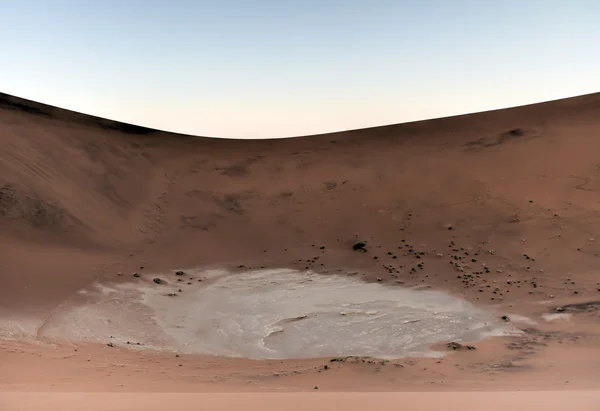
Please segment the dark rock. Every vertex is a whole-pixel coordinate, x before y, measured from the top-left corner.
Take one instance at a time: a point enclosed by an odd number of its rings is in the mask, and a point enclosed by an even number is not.
[[[515,128],[517,129],[513,129],[508,132],[509,135],[517,137],[519,136],[523,136],[524,134],[524,130],[519,128]]]
[[[447,344],[447,348],[454,350],[474,350],[477,349],[473,346],[467,345],[463,345],[459,343],[455,342],[451,342]]]
[[[353,245],[353,250],[361,250],[365,248],[366,246],[366,242],[362,241],[359,241]]]

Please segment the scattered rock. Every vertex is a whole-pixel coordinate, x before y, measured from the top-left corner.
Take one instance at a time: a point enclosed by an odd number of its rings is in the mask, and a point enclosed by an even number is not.
[[[524,134],[524,130],[519,128],[515,128],[517,129],[513,129],[508,132],[511,136],[523,136]]]
[[[473,346],[469,345],[463,345],[459,343],[455,342],[451,342],[447,344],[447,348],[454,350],[473,350],[477,349]]]
[[[353,250],[363,250],[366,246],[366,242],[364,241],[359,241],[353,245]]]
[[[153,282],[157,284],[161,284],[162,282],[162,280],[161,279],[157,277],[158,278],[154,278],[153,281]]]
[[[179,270],[175,272],[175,275],[179,276],[183,276],[185,274],[184,271]]]

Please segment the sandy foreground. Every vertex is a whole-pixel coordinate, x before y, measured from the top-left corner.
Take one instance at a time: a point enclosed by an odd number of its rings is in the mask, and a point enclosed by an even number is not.
[[[332,409],[383,409],[400,404],[419,409],[543,409],[600,409],[600,275],[600,218],[600,94],[472,115],[293,139],[236,141],[176,135],[91,117],[0,94],[0,344],[0,409],[20,409],[60,409],[151,409],[208,405],[213,409]],[[66,313],[86,309],[96,303],[81,293],[93,285],[155,290],[159,301],[189,301],[205,270],[220,269],[243,275],[259,269],[291,269],[325,276],[338,275],[381,286],[443,291],[489,311],[521,332],[517,335],[469,342],[475,349],[450,350],[442,340],[433,348],[445,354],[442,358],[409,357],[388,361],[368,357],[256,360],[147,349],[152,339],[142,336],[128,346],[94,322],[95,342],[55,336]],[[356,241],[366,241],[365,251],[352,249]]]
[[[187,410],[208,409],[218,411],[243,409],[248,410],[322,410],[341,409],[350,411],[414,409],[425,410],[474,411],[484,409],[492,411],[511,409],[516,411],[535,410],[551,411],[572,408],[583,411],[596,411],[600,405],[600,391],[571,391],[565,392],[551,391],[520,391],[518,392],[487,392],[381,393],[342,393],[242,394],[238,393],[222,394],[156,394],[70,393],[52,394],[42,393],[22,394],[16,393],[0,394],[0,404],[5,411],[22,410],[62,410],[66,411],[86,409],[91,411],[100,410],[144,410],[152,411],[175,407],[179,410]]]

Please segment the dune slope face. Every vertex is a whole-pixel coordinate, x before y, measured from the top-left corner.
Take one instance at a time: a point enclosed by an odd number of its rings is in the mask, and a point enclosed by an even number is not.
[[[38,314],[52,307],[93,279],[138,269],[141,264],[154,269],[218,264],[287,266],[332,272],[342,267],[367,269],[366,279],[412,283],[423,282],[410,271],[413,250],[403,249],[403,255],[388,261],[387,256],[407,242],[431,258],[432,273],[426,282],[468,291],[475,286],[457,278],[457,266],[448,264],[447,254],[453,245],[489,253],[489,264],[517,270],[534,270],[522,255],[536,255],[537,281],[569,273],[582,276],[578,286],[593,289],[596,280],[584,275],[598,263],[594,238],[598,230],[600,175],[600,94],[484,113],[301,138],[270,140],[230,140],[183,136],[100,119],[0,94],[0,275],[4,285],[0,289],[0,310]],[[354,253],[351,246],[358,239],[368,241],[369,253]]]

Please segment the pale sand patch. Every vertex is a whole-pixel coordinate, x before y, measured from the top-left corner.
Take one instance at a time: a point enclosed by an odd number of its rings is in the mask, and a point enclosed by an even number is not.
[[[549,322],[561,320],[564,321],[570,321],[572,317],[572,315],[568,313],[546,313],[542,314],[542,319]]]

